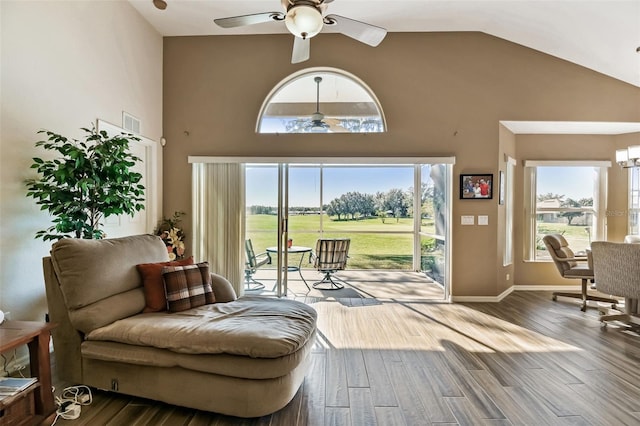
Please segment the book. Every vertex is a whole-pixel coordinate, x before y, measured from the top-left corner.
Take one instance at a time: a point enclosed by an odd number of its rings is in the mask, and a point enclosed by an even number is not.
[[[37,382],[37,378],[24,378],[2,377],[0,380],[0,399],[17,394],[28,387]]]

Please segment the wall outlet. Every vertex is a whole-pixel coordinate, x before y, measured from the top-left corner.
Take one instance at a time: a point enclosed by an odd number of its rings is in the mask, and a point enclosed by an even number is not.
[[[510,275],[508,272],[506,275],[506,281],[509,281],[510,279]]]

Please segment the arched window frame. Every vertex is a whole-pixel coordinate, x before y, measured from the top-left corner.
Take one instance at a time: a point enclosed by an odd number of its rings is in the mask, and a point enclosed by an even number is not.
[[[258,116],[255,129],[256,133],[261,133],[261,126],[265,112],[266,112],[274,97],[278,94],[290,84],[300,79],[316,74],[335,74],[341,77],[348,79],[363,89],[367,94],[375,106],[382,125],[381,132],[386,132],[387,126],[385,115],[381,105],[377,97],[371,88],[361,79],[353,74],[338,68],[328,67],[313,67],[300,70],[288,76],[275,85],[266,97],[261,106]]]

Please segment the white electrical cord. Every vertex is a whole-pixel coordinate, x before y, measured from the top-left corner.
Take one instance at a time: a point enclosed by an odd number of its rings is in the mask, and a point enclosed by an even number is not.
[[[65,388],[62,392],[61,396],[56,397],[56,401],[58,408],[56,412],[56,416],[51,426],[55,425],[56,421],[60,418],[67,420],[74,420],[80,417],[81,405],[88,405],[92,403],[92,394],[90,388],[83,385],[73,386]]]

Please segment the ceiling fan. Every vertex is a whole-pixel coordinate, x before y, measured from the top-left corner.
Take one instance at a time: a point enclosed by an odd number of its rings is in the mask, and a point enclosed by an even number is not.
[[[356,40],[374,47],[380,44],[388,32],[383,28],[334,14],[323,16],[328,4],[334,0],[280,0],[286,12],[268,12],[224,18],[214,19],[216,24],[224,28],[231,28],[273,21],[279,22],[284,21],[287,28],[294,36],[294,41],[292,57],[292,63],[298,63],[308,60],[310,56],[310,39],[321,31],[324,25],[333,26],[339,32]]]
[[[322,81],[322,77],[318,76],[313,78],[317,86],[316,101],[316,111],[311,116],[311,120],[305,127],[305,131],[313,133],[320,133],[327,132],[340,133],[349,132],[348,130],[340,125],[340,120],[336,119],[325,119],[325,115],[320,110],[319,102],[320,84]]]

